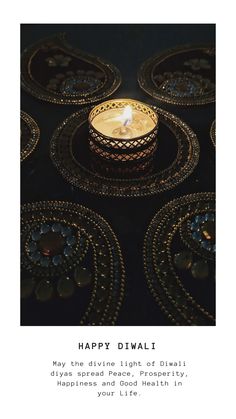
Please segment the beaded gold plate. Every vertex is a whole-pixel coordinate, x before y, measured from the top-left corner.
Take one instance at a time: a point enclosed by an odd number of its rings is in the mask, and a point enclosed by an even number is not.
[[[94,212],[78,204],[58,201],[49,201],[22,205],[22,227],[21,231],[22,239],[21,249],[22,273],[21,277],[22,317],[22,324],[28,324],[107,325],[114,325],[121,306],[124,290],[124,269],[122,257],[118,242],[111,228],[103,218]]]
[[[215,119],[212,123],[210,130],[210,137],[214,146],[216,146],[216,122]]]
[[[131,178],[127,179],[123,178],[110,177],[102,175],[94,168],[89,150],[88,141],[89,134],[88,130],[88,116],[90,108],[81,110],[73,114],[61,123],[54,133],[51,142],[50,152],[52,160],[63,177],[73,185],[86,191],[104,196],[125,197],[138,197],[156,194],[175,187],[185,179],[192,173],[198,162],[199,158],[199,145],[197,137],[187,124],[174,115],[162,109],[153,106],[159,117],[158,146],[154,157],[152,173],[138,178]]]
[[[37,124],[32,117],[25,112],[21,111],[20,115],[21,119],[20,121],[21,125],[21,150],[20,152],[21,162],[24,160],[32,153],[36,146],[39,140],[40,136],[40,132],[39,128]]]
[[[138,81],[141,88],[152,97],[162,102],[177,105],[203,105],[215,101],[215,50],[213,47],[204,45],[199,46],[189,45],[170,49],[152,57],[146,60],[141,66],[138,73]]]
[[[159,305],[167,315],[171,323],[178,325],[214,325],[215,299],[215,265],[214,261],[215,249],[215,193],[196,193],[173,200],[159,210],[152,220],[145,235],[144,248],[144,261],[145,273],[151,293]]]
[[[99,101],[111,95],[119,86],[121,82],[121,78],[119,70],[113,65],[102,59],[91,55],[69,45],[65,39],[65,34],[61,33],[48,38],[44,39],[25,49],[22,55],[22,75],[21,80],[23,89],[39,99],[58,104],[78,105],[82,105]]]

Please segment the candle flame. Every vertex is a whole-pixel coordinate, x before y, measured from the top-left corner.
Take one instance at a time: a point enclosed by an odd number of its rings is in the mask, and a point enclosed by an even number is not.
[[[132,122],[132,107],[130,105],[126,105],[128,106],[125,106],[123,113],[121,116],[121,120],[124,126],[130,125]]]

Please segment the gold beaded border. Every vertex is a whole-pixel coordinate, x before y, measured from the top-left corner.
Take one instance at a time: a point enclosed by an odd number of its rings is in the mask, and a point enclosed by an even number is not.
[[[211,51],[213,50],[212,46],[208,45],[190,45],[188,44],[169,49],[161,53],[151,57],[142,63],[138,72],[138,82],[140,87],[149,95],[155,99],[159,100],[159,101],[174,105],[187,106],[199,105],[203,105],[215,102],[215,94],[204,95],[201,97],[190,99],[192,98],[185,98],[179,99],[173,98],[166,94],[161,93],[154,84],[152,80],[152,72],[160,63],[164,61],[170,57],[179,53],[191,51],[196,50],[207,50]]]
[[[21,84],[23,89],[28,93],[37,98],[51,103],[63,105],[84,105],[102,100],[112,95],[118,88],[122,81],[120,72],[114,65],[99,57],[96,57],[84,52],[77,48],[71,46],[65,39],[65,33],[59,33],[59,34],[43,39],[30,46],[23,51],[21,60],[22,64]],[[105,76],[105,85],[99,88],[96,94],[85,97],[76,98],[54,94],[45,88],[32,78],[30,67],[31,61],[33,57],[43,44],[49,42],[53,42],[64,51],[100,68],[103,72]]]
[[[183,217],[179,222],[173,229],[169,237],[168,243],[167,246],[167,251],[170,267],[173,274],[175,275],[176,281],[188,302],[189,303],[193,305],[190,310],[185,306],[186,307],[179,308],[175,301],[173,299],[172,301],[176,306],[178,310],[188,323],[190,324],[193,322],[197,322],[198,320],[195,313],[194,312],[193,308],[199,310],[200,313],[210,321],[214,321],[214,317],[203,307],[195,301],[195,300],[191,295],[185,288],[182,283],[178,275],[176,275],[174,267],[172,261],[172,257],[170,248],[171,242],[175,234],[179,229],[182,223],[186,218],[187,217]],[[196,215],[196,211],[193,211],[190,216]],[[191,315],[189,319],[188,314],[192,314]],[[155,269],[156,267],[158,265],[155,265]]]
[[[54,164],[65,179],[74,186],[82,189],[88,192],[97,194],[101,196],[125,197],[129,198],[153,195],[167,190],[172,189],[185,180],[193,171],[198,163],[200,151],[199,143],[196,135],[189,126],[175,115],[155,106],[151,106],[158,115],[161,122],[169,128],[175,136],[178,146],[177,156],[170,166],[162,171],[155,174],[130,180],[124,179],[114,179],[101,176],[82,166],[74,157],[72,153],[72,145],[73,135],[76,129],[81,125],[86,123],[90,108],[83,109],[71,115],[62,122],[56,129],[53,134],[50,145],[50,156]],[[184,147],[186,147],[185,154],[183,152]]]
[[[143,250],[144,270],[149,289],[155,300],[171,322],[176,325],[214,325],[215,320],[213,316],[199,304],[193,298],[190,293],[186,291],[172,264],[172,257],[170,247],[174,234],[177,232],[181,224],[192,214],[198,213],[201,205],[206,205],[206,211],[210,205],[215,203],[215,194],[210,192],[208,193],[197,193],[184,196],[171,201],[161,208],[153,218],[149,226],[145,235]],[[157,265],[156,258],[161,255],[166,258]],[[161,242],[159,246],[156,244],[159,239]],[[167,237],[166,240],[163,232],[164,230]],[[192,211],[192,203],[195,207]],[[171,294],[174,292],[175,297]]]
[[[20,117],[25,123],[28,127],[30,131],[31,135],[30,139],[27,143],[25,147],[21,149],[20,154],[21,162],[25,160],[34,150],[39,140],[40,136],[40,130],[37,124],[33,118],[25,112],[21,110],[20,115]]]
[[[115,325],[122,303],[124,295],[125,279],[125,272],[123,259],[119,243],[113,231],[108,223],[104,219],[104,218],[93,211],[81,205],[62,201],[43,201],[32,203],[22,205],[22,213],[42,212],[47,211],[51,212],[62,211],[69,217],[65,221],[67,224],[71,222],[71,218],[75,217],[85,218],[87,225],[87,229],[96,230],[101,234],[102,240],[106,243],[110,261],[110,272],[109,283],[107,283],[109,290],[108,296],[104,303],[103,311],[99,313],[100,317],[96,320],[93,319],[93,310],[95,310],[97,299],[97,291],[99,286],[104,288],[104,282],[99,283],[98,274],[97,269],[100,245],[93,240],[93,235],[88,231],[88,238],[93,248],[95,271],[97,275],[94,280],[94,286],[88,307],[80,322],[81,325]],[[114,289],[114,252],[117,260],[119,271],[119,291],[115,294],[113,293]]]
[[[216,146],[216,123],[215,119],[212,123],[210,130],[210,137],[215,148]]]

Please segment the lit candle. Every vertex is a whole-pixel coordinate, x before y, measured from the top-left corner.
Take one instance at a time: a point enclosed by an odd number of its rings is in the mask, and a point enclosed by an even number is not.
[[[93,108],[89,115],[89,143],[91,151],[96,155],[106,160],[120,162],[129,162],[152,158],[150,157],[155,153],[157,141],[158,117],[154,110],[149,106],[141,102],[130,99],[115,99],[101,103]]]
[[[144,135],[151,131],[155,127],[155,123],[152,118],[148,115],[139,110],[134,109],[129,105],[127,105],[123,108],[113,109],[109,109],[99,114],[93,119],[92,124],[95,129],[99,132],[108,137],[124,139],[129,139],[139,137]]]

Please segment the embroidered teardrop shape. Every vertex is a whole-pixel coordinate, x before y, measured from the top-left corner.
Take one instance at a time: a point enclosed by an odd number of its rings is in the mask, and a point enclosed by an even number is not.
[[[181,105],[185,106],[194,105],[204,105],[215,101],[215,49],[211,46],[202,45],[198,46],[194,45],[188,45],[170,49],[147,59],[141,66],[138,73],[138,81],[141,88],[147,93],[158,101],[174,105]]]
[[[119,86],[121,82],[121,78],[119,70],[113,65],[98,57],[93,56],[78,49],[73,47],[66,42],[64,34],[59,34],[52,37],[42,40],[31,46],[25,49],[22,55],[22,75],[21,79],[23,89],[39,99],[58,104],[70,104],[81,105],[91,103],[102,100],[111,95]]]

